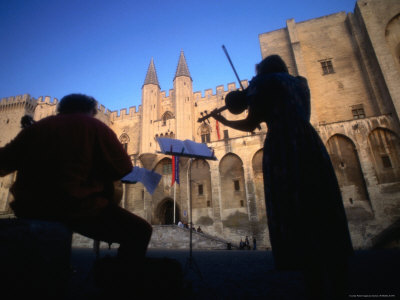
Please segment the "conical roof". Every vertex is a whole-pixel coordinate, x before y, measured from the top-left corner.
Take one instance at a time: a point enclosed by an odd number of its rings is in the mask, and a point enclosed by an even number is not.
[[[154,64],[153,58],[152,58],[149,66],[147,71],[146,78],[145,77],[144,85],[149,84],[154,84],[160,86],[159,83],[157,76],[157,75]]]
[[[177,77],[182,76],[186,76],[191,78],[186,61],[183,51],[182,49],[181,51],[177,68],[176,73],[174,79]]]

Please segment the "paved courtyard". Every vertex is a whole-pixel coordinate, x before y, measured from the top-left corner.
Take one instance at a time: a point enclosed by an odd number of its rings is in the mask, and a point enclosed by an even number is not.
[[[273,270],[272,256],[270,251],[223,250],[211,251],[194,251],[190,260],[189,250],[158,250],[152,249],[148,251],[148,257],[163,257],[174,258],[180,262],[184,271],[185,289],[181,299],[264,299],[305,300],[302,275],[296,272],[277,272]],[[380,250],[356,251],[350,262],[350,292],[349,299],[396,299],[400,298],[400,249]],[[71,280],[69,299],[88,299],[89,295],[93,295],[93,279],[90,272],[95,256],[94,252],[90,249],[83,249],[73,248],[71,263],[74,270]],[[114,255],[116,250],[102,250],[101,256],[108,254]],[[150,293],[145,299],[153,299],[151,292]],[[133,296],[133,294],[131,299],[141,299]],[[179,299],[178,294],[174,299]]]

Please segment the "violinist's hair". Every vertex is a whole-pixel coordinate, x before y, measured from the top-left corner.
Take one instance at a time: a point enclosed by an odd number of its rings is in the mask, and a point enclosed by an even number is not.
[[[93,97],[82,94],[70,94],[63,97],[60,101],[57,107],[58,114],[84,113],[91,113],[89,112],[97,113],[97,107],[98,103]]]
[[[276,73],[285,72],[283,73],[288,73],[288,69],[285,62],[283,60],[279,55],[274,55],[266,56],[260,63],[256,65],[256,72],[257,74]]]

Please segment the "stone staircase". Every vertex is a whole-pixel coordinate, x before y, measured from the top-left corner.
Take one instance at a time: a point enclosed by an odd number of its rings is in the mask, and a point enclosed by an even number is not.
[[[153,232],[149,246],[150,249],[190,249],[190,229],[179,227],[175,225],[153,225]],[[211,250],[218,250],[216,249],[224,250],[228,249],[228,244],[230,244],[231,248],[234,249],[238,247],[229,241],[218,238],[204,233],[200,233],[193,231],[192,234],[192,249]],[[74,233],[72,247],[89,248],[93,248],[93,240],[87,238],[81,235]],[[102,248],[107,248],[108,244],[101,241],[100,246]],[[118,244],[112,244],[111,248],[117,248]]]
[[[184,228],[179,227],[175,225],[159,225],[157,226],[153,226],[153,232],[149,247],[150,248],[160,249],[164,248],[169,249],[190,249],[190,229]],[[228,249],[228,243],[233,248],[237,248],[232,243],[226,240],[213,236],[203,233],[192,231],[192,249],[202,249],[206,250]]]

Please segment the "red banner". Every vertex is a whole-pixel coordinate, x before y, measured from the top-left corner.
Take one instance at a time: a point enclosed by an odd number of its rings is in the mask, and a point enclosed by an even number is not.
[[[172,187],[175,182],[178,184],[179,184],[179,157],[177,156],[172,156],[172,178],[171,185]]]
[[[216,120],[216,121],[216,129],[218,140],[220,140],[219,124],[218,120]]]

